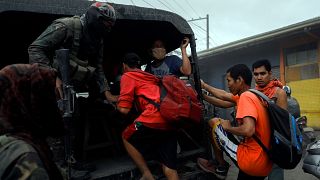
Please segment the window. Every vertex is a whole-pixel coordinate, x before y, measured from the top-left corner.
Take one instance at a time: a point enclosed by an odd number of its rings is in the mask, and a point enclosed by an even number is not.
[[[286,82],[302,80],[307,79],[319,78],[318,52],[317,42],[313,42],[311,43],[305,44],[290,48],[285,49],[286,70],[285,74],[286,78]]]
[[[313,43],[311,43],[303,45],[297,46],[298,47],[289,48],[285,50],[286,54],[287,66],[297,65],[300,64],[316,62],[317,60],[317,43],[315,42]]]

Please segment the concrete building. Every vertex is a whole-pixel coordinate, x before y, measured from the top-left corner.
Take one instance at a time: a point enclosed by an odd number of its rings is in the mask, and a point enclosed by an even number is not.
[[[292,96],[299,101],[302,115],[306,115],[308,119],[308,125],[320,128],[320,76],[319,72],[320,54],[320,17],[312,19],[288,26],[268,32],[260,34],[233,42],[217,47],[203,51],[198,52],[200,73],[202,79],[212,85],[219,88],[227,89],[225,77],[227,68],[235,64],[242,63],[247,65],[251,68],[253,62],[260,59],[269,59],[272,65],[272,69],[274,77],[280,79],[283,84],[289,85],[292,89]],[[228,113],[223,111],[222,116],[228,116]],[[254,80],[253,85],[254,88]]]

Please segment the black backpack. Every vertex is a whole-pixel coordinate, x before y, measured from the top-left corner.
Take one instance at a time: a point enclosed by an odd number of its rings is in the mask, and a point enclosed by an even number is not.
[[[266,95],[259,91],[254,89],[249,89],[249,91],[253,93],[263,100],[266,104],[270,122],[271,132],[271,149],[266,148],[265,146],[256,135],[252,136],[269,156],[272,161],[277,164],[280,168],[287,169],[291,169],[295,168],[301,159],[302,153],[302,135],[293,116],[286,110],[276,105],[274,101],[267,97]]]

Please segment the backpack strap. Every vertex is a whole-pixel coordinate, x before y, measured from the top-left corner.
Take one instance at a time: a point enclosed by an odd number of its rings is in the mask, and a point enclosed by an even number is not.
[[[272,100],[263,93],[255,89],[249,89],[249,91],[253,93],[257,96],[261,98],[266,102],[269,104],[274,103],[273,100]],[[257,134],[253,134],[252,138],[253,136],[253,138],[260,146],[268,155],[270,155],[270,151],[262,142],[256,135]]]
[[[268,97],[263,93],[255,89],[249,89],[248,91],[252,92],[253,93],[264,100],[265,101],[269,104],[275,103],[274,102],[274,101]]]
[[[262,142],[255,134],[252,136],[253,138],[260,146],[268,155],[270,158],[270,151]]]
[[[141,97],[148,101],[149,103],[154,105],[159,111],[160,108],[160,104],[155,102],[155,101],[152,100],[143,95],[139,95],[138,97]]]

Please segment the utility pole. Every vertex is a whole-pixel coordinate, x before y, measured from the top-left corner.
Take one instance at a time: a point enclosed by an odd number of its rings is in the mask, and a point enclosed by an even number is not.
[[[206,24],[207,26],[206,30],[207,34],[206,32],[207,36],[206,38],[207,40],[207,49],[209,49],[209,14],[207,14],[206,17],[201,18],[200,16],[200,18],[188,20],[188,22],[199,20],[207,19],[206,20]]]
[[[209,49],[209,14],[206,15],[207,23],[207,49]]]

